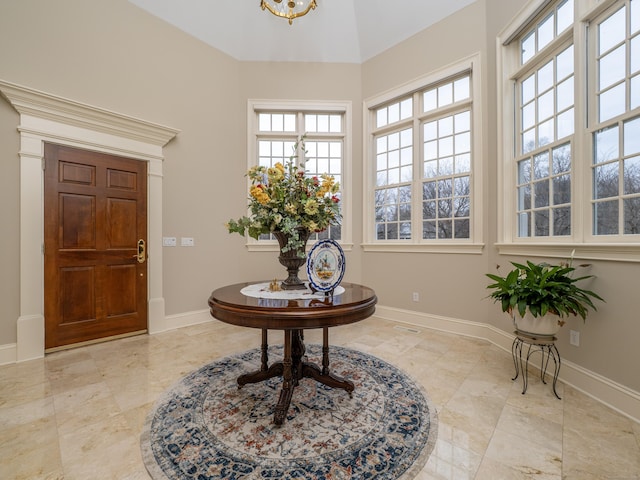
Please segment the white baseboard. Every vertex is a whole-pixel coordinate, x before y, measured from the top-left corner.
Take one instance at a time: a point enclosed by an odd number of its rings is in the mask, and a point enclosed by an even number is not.
[[[10,364],[16,362],[17,354],[17,343],[10,344],[0,345],[0,365]]]
[[[617,411],[635,421],[640,423],[640,393],[633,390],[571,362],[563,360],[559,379],[563,382]],[[490,325],[481,323],[377,305],[375,316],[383,319],[415,326],[486,340],[510,353],[514,336]],[[163,331],[167,331],[198,324],[214,321],[208,310],[199,310],[166,316]],[[12,344],[0,345],[0,365],[12,363],[23,359],[17,359],[17,344]]]
[[[563,360],[559,380],[604,404],[640,424],[640,393],[569,361]],[[451,333],[487,340],[505,351],[511,353],[511,346],[515,337],[511,334],[498,329],[491,325],[394,308],[377,305],[375,316],[388,320],[436,330]]]
[[[215,320],[211,316],[209,310],[201,310],[197,311],[187,312],[180,314],[170,315],[166,317],[166,330],[172,330],[192,325],[199,324]]]
[[[571,362],[563,361],[561,366],[564,373],[559,376],[560,380],[589,396],[637,422],[640,423],[640,393]]]

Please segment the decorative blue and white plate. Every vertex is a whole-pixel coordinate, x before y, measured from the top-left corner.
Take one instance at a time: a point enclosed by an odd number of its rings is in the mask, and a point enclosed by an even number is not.
[[[323,292],[328,292],[333,290],[341,283],[345,270],[345,258],[343,250],[337,242],[331,239],[326,239],[317,242],[308,254],[307,265],[307,273],[310,284],[310,288]]]

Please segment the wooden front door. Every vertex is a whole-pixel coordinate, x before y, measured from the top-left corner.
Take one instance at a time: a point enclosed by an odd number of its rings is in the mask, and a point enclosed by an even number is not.
[[[87,341],[147,330],[147,274],[146,253],[147,231],[147,162],[45,143],[44,205],[45,321],[45,348],[49,349]]]

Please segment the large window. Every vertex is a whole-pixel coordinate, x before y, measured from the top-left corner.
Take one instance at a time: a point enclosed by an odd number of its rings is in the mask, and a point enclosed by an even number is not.
[[[599,246],[602,253],[612,243],[627,246],[638,245],[640,237],[640,0],[533,0],[507,30],[503,39],[501,70],[498,77],[503,79],[501,116],[502,132],[502,187],[499,200],[504,212],[500,225],[503,245],[556,246],[565,244]]]
[[[593,234],[599,236],[629,236],[638,241],[640,234],[640,0],[619,1],[596,20],[591,37],[594,55],[590,58],[595,66],[594,92],[590,97],[597,111],[594,116],[592,140],[593,150],[592,176],[593,180],[592,198]]]
[[[279,162],[283,163],[293,155],[298,155],[305,158],[305,173],[309,176],[319,176],[326,173],[333,176],[340,185],[340,191],[342,223],[310,237],[311,241],[318,239],[330,238],[343,243],[350,240],[350,211],[348,193],[349,189],[348,185],[350,168],[347,161],[349,157],[350,117],[351,108],[349,103],[329,103],[305,104],[293,102],[250,101],[249,116],[249,168],[255,165],[272,167]],[[263,245],[275,245],[275,239],[268,235],[262,235],[258,242],[250,242],[250,246]],[[306,152],[295,152],[294,147],[296,143],[303,135]]]
[[[365,186],[368,200],[365,205],[365,249],[401,248],[440,249],[459,245],[461,252],[465,246],[478,245],[481,240],[481,228],[478,220],[480,179],[479,168],[480,123],[477,118],[479,65],[478,59],[474,57],[384,96],[367,100],[369,149],[365,161],[368,182]]]

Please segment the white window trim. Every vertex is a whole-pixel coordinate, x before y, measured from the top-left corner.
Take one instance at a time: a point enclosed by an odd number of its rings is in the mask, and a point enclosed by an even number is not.
[[[316,112],[339,112],[344,114],[344,134],[340,134],[344,139],[343,161],[340,186],[341,194],[341,208],[343,219],[341,223],[341,238],[339,242],[344,251],[350,251],[353,247],[352,233],[353,218],[352,213],[353,195],[352,181],[352,101],[340,101],[278,100],[249,99],[247,105],[247,170],[256,164],[257,155],[255,139],[259,132],[256,111],[262,110],[286,112],[297,112],[306,110]],[[279,250],[277,240],[256,240],[246,235],[246,246],[249,251],[271,251],[275,252]],[[247,192],[251,181],[247,178]],[[328,137],[335,137],[335,134],[327,134]],[[318,137],[325,134],[317,134]]]
[[[515,167],[512,161],[514,130],[516,125],[514,99],[514,78],[521,70],[517,56],[505,46],[518,39],[518,35],[524,31],[523,25],[527,25],[552,2],[548,0],[531,0],[496,39],[498,119],[498,161],[497,170],[498,184],[498,224],[498,254],[509,255],[566,258],[573,252],[576,259],[640,262],[640,242],[631,242],[627,239],[600,239],[581,229],[567,238],[552,237],[546,238],[518,238],[515,233],[514,207],[516,202],[514,185]],[[573,33],[576,58],[575,68],[576,76],[576,113],[578,118],[586,119],[586,98],[588,94],[586,83],[593,73],[587,71],[587,54],[583,48],[587,41],[587,26],[589,22],[614,4],[617,0],[575,0],[574,5],[577,21]],[[584,225],[590,224],[591,184],[583,181],[579,186],[572,181],[572,216]],[[576,126],[573,138],[574,158],[591,157],[590,137],[592,131],[587,129],[586,122]],[[575,175],[583,175],[583,170],[589,167],[578,161],[574,166]],[[552,48],[565,39],[563,35],[544,48]]]
[[[363,250],[373,252],[411,252],[467,254],[481,254],[484,248],[482,215],[483,209],[482,199],[483,169],[482,158],[484,157],[482,123],[482,96],[481,83],[482,75],[479,52],[410,82],[363,101],[363,117],[366,130],[363,139],[364,170],[363,189]],[[415,236],[410,240],[389,240],[379,241],[375,240],[374,209],[375,172],[373,157],[375,150],[373,133],[375,124],[375,109],[385,103],[450,78],[466,71],[471,71],[472,111],[472,165],[471,226],[472,238],[463,240],[424,240]],[[422,147],[420,143],[418,155],[422,158]]]

